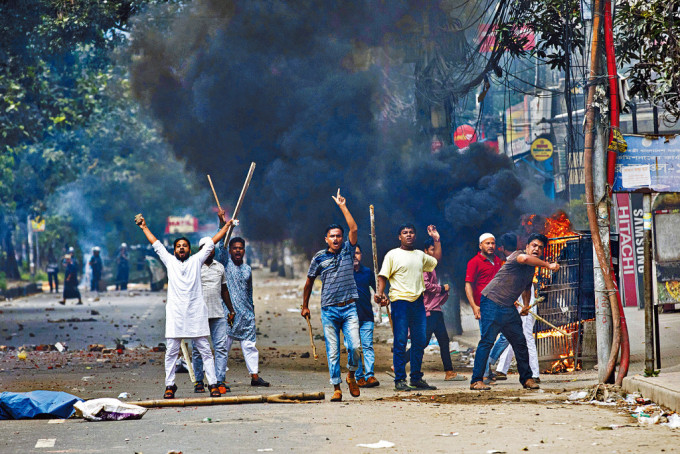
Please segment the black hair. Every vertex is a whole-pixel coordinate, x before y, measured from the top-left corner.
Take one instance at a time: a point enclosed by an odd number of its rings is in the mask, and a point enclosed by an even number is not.
[[[533,233],[528,237],[527,242],[529,245],[532,241],[537,240],[541,241],[545,248],[548,244],[548,239],[545,235],[538,233]]]
[[[398,229],[398,235],[400,235],[403,230],[408,228],[411,229],[416,233],[416,229],[414,225],[411,223],[404,223],[400,225]]]
[[[189,239],[185,237],[180,237],[175,240],[173,244],[173,250],[175,249],[178,242],[182,240],[186,241],[189,247],[189,249],[191,248],[191,244]]]
[[[428,249],[430,247],[434,246],[434,240],[433,238],[428,236],[424,243],[424,249]]]
[[[342,226],[334,223],[327,226],[324,235],[324,237],[327,236],[329,231],[333,229],[340,229],[343,236],[344,236],[344,230]]]
[[[245,248],[246,244],[245,240],[243,238],[239,237],[234,237],[229,241],[228,246],[231,247],[235,243],[242,243],[244,248]]]
[[[505,233],[500,237],[499,242],[502,247],[507,251],[513,251],[517,250],[518,239],[516,234],[512,233]]]

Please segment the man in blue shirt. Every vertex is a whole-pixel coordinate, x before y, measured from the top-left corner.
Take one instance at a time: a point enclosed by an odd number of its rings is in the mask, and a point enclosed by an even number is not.
[[[343,243],[344,230],[339,224],[332,224],[327,227],[324,238],[328,247],[315,254],[311,261],[304,289],[301,316],[310,318],[309,301],[315,279],[320,276],[322,281],[321,302],[321,315],[324,332],[328,365],[330,376],[330,382],[334,387],[334,393],[330,401],[336,402],[342,400],[341,384],[339,331],[342,329],[347,345],[349,372],[346,379],[352,397],[357,397],[361,394],[355,378],[355,372],[360,359],[359,319],[357,315],[356,302],[359,297],[354,277],[354,258],[358,235],[358,227],[346,205],[346,199],[338,193],[333,198],[342,212],[349,227],[348,240]]]
[[[373,271],[365,266],[361,265],[362,253],[360,246],[357,243],[354,259],[354,276],[359,297],[356,303],[356,307],[359,321],[359,332],[363,357],[363,365],[360,360],[355,376],[359,387],[377,387],[380,383],[374,376],[374,371],[375,355],[373,345],[374,323],[374,315],[371,300],[370,288],[376,289],[375,277]],[[348,361],[348,369],[350,365]]]

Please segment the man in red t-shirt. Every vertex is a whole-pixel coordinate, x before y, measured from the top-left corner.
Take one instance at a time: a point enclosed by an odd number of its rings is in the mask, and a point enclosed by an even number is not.
[[[481,320],[480,306],[481,292],[486,286],[495,276],[502,266],[503,262],[495,253],[496,246],[494,234],[488,233],[483,233],[479,239],[479,247],[480,251],[468,262],[465,281],[465,292],[469,303],[477,320]]]

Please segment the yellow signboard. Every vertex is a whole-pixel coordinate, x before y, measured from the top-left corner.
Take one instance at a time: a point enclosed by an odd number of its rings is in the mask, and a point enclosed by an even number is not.
[[[547,139],[543,138],[538,138],[532,142],[530,151],[532,155],[536,161],[544,161],[548,159],[552,156],[553,152],[553,146],[551,142]]]
[[[41,217],[37,217],[36,219],[32,219],[31,221],[31,225],[32,231],[37,232],[44,232],[45,230],[45,219]]]

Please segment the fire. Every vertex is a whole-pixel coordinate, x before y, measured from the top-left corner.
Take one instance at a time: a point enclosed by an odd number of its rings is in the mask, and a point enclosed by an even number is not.
[[[550,330],[537,333],[537,338],[540,339],[548,337],[556,338],[560,338],[564,341],[559,343],[563,345],[563,353],[559,354],[559,359],[555,361],[551,364],[550,368],[545,370],[544,373],[551,374],[566,373],[581,369],[581,364],[575,361],[574,344],[574,334],[578,335],[578,323],[572,323],[567,325],[562,326],[561,329],[567,332],[570,336],[566,337],[563,334],[556,330]]]
[[[549,238],[558,238],[577,235],[571,228],[571,223],[567,215],[564,211],[559,210],[545,220],[544,234]]]

